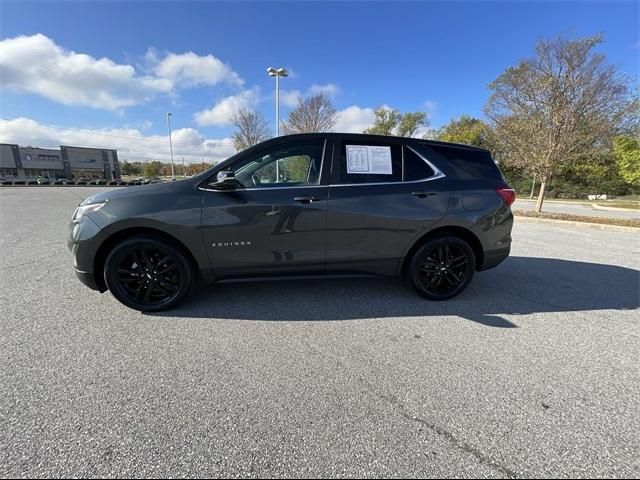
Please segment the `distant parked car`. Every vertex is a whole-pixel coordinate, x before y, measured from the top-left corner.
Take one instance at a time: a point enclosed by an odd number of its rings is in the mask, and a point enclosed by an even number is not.
[[[45,177],[37,177],[36,180],[38,185],[49,185],[51,182],[49,178]]]

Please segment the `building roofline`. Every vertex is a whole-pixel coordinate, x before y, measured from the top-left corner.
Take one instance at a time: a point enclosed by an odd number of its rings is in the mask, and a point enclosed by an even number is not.
[[[87,147],[72,145],[60,145],[59,149],[66,148],[85,149],[90,150],[109,151],[113,152],[117,152],[117,149],[102,148],[94,147]]]

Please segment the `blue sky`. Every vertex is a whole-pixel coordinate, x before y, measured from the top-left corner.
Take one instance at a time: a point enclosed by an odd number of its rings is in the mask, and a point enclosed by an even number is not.
[[[262,111],[270,122],[274,122],[274,81],[264,72],[269,65],[289,67],[295,75],[281,82],[283,117],[296,94],[325,90],[341,112],[340,127],[357,130],[370,121],[372,109],[383,104],[405,111],[427,110],[435,128],[464,113],[480,116],[488,95],[486,86],[507,67],[532,54],[536,39],[562,34],[572,37],[605,33],[605,43],[599,49],[624,72],[637,76],[639,49],[639,2],[600,2],[372,2],[223,3],[207,2],[36,2],[1,2],[0,55],[2,90],[0,141],[27,142],[25,131],[33,131],[34,142],[46,143],[54,140],[107,141],[132,157],[149,158],[166,133],[165,112],[171,111],[178,144],[190,161],[199,156],[224,157],[229,151],[229,111],[241,104]],[[24,123],[6,124],[20,116]],[[21,35],[27,40],[11,42]]]

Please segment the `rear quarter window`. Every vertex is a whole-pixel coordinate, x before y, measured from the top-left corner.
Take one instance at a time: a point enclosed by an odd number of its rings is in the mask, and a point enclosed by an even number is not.
[[[488,151],[436,145],[421,145],[420,148],[425,156],[429,158],[428,150],[435,152],[439,158],[439,162],[446,174],[452,174],[461,179],[483,179],[500,180],[504,181],[502,174]]]
[[[404,181],[416,181],[426,179],[432,177],[435,173],[433,169],[411,148],[405,145],[403,153],[404,163]]]

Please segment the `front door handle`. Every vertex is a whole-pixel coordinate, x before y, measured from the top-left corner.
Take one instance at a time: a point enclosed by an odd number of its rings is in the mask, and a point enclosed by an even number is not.
[[[302,195],[304,196],[300,196],[294,197],[294,201],[305,204],[308,204],[321,199],[315,197],[311,195]]]
[[[419,191],[415,191],[410,194],[419,198],[424,198],[430,196],[434,196],[437,194],[433,192]]]

